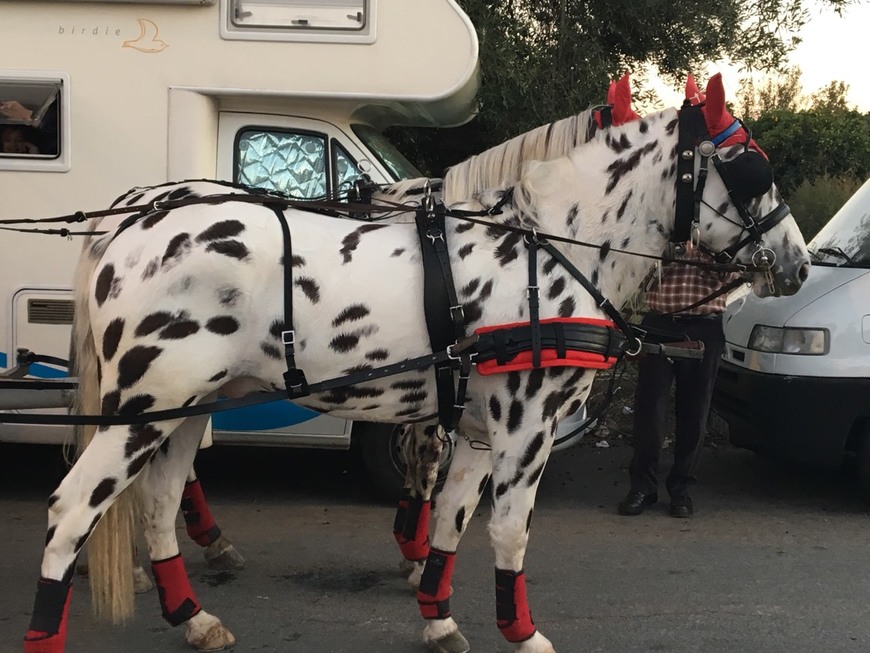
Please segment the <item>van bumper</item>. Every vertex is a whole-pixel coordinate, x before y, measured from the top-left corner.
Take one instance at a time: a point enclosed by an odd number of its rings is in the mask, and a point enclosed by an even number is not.
[[[712,410],[728,424],[730,442],[736,446],[825,469],[835,469],[841,465],[852,426],[870,414],[870,379],[791,376],[761,373],[741,367],[727,361],[721,361],[712,402]]]

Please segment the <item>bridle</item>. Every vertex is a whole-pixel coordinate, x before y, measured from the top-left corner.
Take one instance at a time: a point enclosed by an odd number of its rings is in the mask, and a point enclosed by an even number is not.
[[[764,246],[763,235],[791,214],[787,204],[781,200],[775,208],[759,219],[753,217],[746,204],[749,199],[765,194],[773,184],[772,172],[766,158],[761,152],[750,148],[751,134],[741,121],[735,119],[729,127],[714,136],[709,135],[701,104],[692,105],[688,99],[680,109],[678,123],[678,154],[676,188],[677,193],[675,226],[670,241],[674,254],[683,257],[691,245],[701,247],[719,263],[730,263],[745,246],[755,242],[756,248],[751,257],[753,265],[766,269],[768,280],[772,285],[772,268],[776,261],[775,252]],[[746,235],[719,252],[714,252],[700,246],[699,217],[709,166],[711,160],[725,186],[731,201],[741,218]],[[731,160],[723,162],[716,148],[742,128],[747,134],[743,152]],[[746,174],[742,189],[739,178],[741,170],[759,174],[750,179]],[[701,157],[697,178],[695,174],[695,156]]]

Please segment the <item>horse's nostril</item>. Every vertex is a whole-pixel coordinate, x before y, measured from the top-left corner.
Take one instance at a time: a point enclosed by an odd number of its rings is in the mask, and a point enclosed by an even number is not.
[[[808,278],[810,267],[810,263],[806,262],[800,267],[798,275],[799,279],[802,283]]]

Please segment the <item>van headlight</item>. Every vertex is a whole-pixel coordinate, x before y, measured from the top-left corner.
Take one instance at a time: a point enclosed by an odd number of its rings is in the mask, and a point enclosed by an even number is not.
[[[761,325],[755,325],[749,338],[748,349],[765,352],[804,355],[823,355],[828,352],[829,344],[829,333],[827,329],[793,328],[774,327]]]

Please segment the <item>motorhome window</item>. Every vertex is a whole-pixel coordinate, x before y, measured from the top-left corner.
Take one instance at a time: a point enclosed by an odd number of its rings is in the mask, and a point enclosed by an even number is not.
[[[13,79],[0,77],[0,156],[4,159],[57,159],[61,154],[61,99],[62,81],[58,79]]]
[[[383,134],[369,125],[361,124],[353,124],[352,128],[354,132],[375,155],[382,165],[386,167],[395,180],[399,180],[423,176],[421,172],[402,154],[395,147]]]
[[[275,191],[300,199],[325,198],[329,191],[328,172],[327,139],[323,134],[251,127],[240,131],[236,139],[234,174],[234,182]]]
[[[222,36],[228,39],[303,40],[339,41],[346,40],[373,40],[375,35],[371,25],[374,12],[372,6],[376,0],[222,0],[222,6],[226,14],[226,23],[222,30]]]
[[[352,188],[354,182],[361,177],[364,171],[342,146],[338,142],[332,139],[333,156],[334,184],[338,196],[345,196]]]

